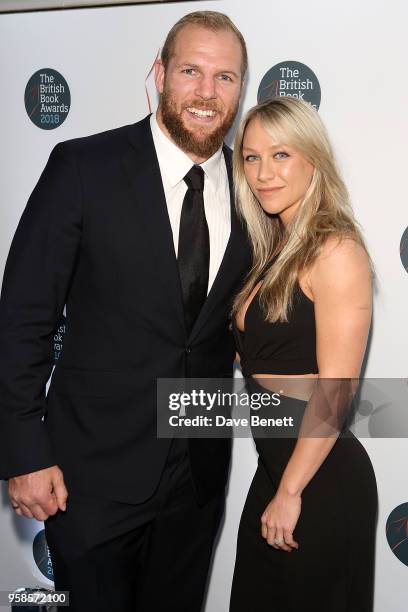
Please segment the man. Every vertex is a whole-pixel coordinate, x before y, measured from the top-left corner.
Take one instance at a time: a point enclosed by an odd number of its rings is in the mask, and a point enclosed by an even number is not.
[[[224,14],[198,11],[184,17],[171,29],[156,67],[156,83],[160,96],[158,112],[134,125],[60,144],[54,149],[17,228],[6,267],[0,309],[0,400],[2,476],[9,479],[10,500],[17,514],[46,521],[46,533],[53,561],[56,590],[70,590],[71,611],[200,611],[212,546],[220,517],[231,449],[226,440],[158,440],[156,432],[156,378],[231,376],[234,351],[228,324],[230,301],[251,261],[246,237],[234,211],[231,183],[231,153],[222,142],[236,115],[247,61],[244,38]],[[66,335],[47,398],[44,389],[51,372],[51,339],[65,303],[67,312]]]

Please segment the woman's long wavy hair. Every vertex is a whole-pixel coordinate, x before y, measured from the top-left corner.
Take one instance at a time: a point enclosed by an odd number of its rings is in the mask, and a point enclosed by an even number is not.
[[[333,236],[339,239],[350,238],[366,248],[351,207],[346,187],[338,171],[326,130],[317,112],[310,104],[291,97],[282,97],[269,100],[252,108],[242,121],[235,140],[233,158],[235,193],[238,212],[246,224],[253,250],[253,266],[240,293],[236,296],[233,307],[234,315],[243,307],[260,275],[266,271],[259,293],[260,302],[268,321],[286,321],[291,308],[295,284],[301,271],[306,270],[316,258],[328,237]],[[314,167],[314,174],[310,185],[292,222],[285,228],[277,215],[266,213],[251,190],[245,176],[242,149],[246,128],[254,118],[259,118],[266,132],[280,145],[292,147],[301,153]],[[278,255],[272,267],[267,267],[274,255]]]

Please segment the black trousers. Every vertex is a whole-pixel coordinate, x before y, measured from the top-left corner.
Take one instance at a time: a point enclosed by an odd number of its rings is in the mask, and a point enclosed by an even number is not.
[[[70,591],[70,612],[173,612],[197,612],[201,611],[213,544],[223,510],[224,495],[216,497],[203,506],[197,504],[192,482],[186,440],[173,440],[157,491],[148,501],[136,505],[89,497],[70,492],[66,513],[59,512],[45,522],[45,530],[53,564],[55,589]],[[148,469],[148,466],[139,466],[134,469]]]
[[[300,548],[289,553],[269,546],[261,534],[261,517],[266,507],[276,493],[284,470],[294,450],[296,438],[258,437],[255,441],[259,456],[258,466],[247,497],[240,523],[237,546],[237,553],[231,595],[230,612],[307,612],[373,612],[375,542],[377,511],[377,491],[375,475],[368,454],[358,439],[348,430],[343,430],[327,457],[303,492],[301,514],[293,532]],[[282,396],[280,409],[295,418],[303,413],[306,402]]]

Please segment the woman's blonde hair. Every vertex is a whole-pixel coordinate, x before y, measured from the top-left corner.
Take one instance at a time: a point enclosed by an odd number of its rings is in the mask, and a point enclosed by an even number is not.
[[[351,207],[346,187],[338,171],[326,130],[317,112],[310,104],[291,97],[277,97],[251,108],[241,123],[235,141],[233,157],[235,192],[238,213],[245,220],[253,250],[253,266],[242,289],[234,301],[233,310],[234,314],[242,308],[254,287],[256,281],[265,270],[264,280],[259,291],[260,303],[264,310],[268,321],[287,321],[291,307],[295,285],[300,272],[307,269],[316,258],[328,237],[333,236],[339,239],[350,238],[366,248]],[[314,167],[314,172],[310,185],[290,226],[285,228],[277,215],[266,214],[249,187],[244,173],[243,142],[247,126],[254,118],[258,118],[269,135],[280,145],[292,147],[301,153]],[[273,266],[268,267],[268,263],[279,252]]]

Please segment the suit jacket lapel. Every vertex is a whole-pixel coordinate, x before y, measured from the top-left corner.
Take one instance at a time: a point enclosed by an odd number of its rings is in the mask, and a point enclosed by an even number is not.
[[[224,255],[219,269],[213,284],[201,311],[195,323],[190,335],[189,342],[191,342],[198,334],[207,320],[218,301],[230,299],[230,292],[228,288],[228,279],[235,279],[238,273],[235,255],[233,254],[238,252],[239,245],[245,245],[243,237],[243,231],[235,209],[235,205],[232,174],[231,151],[224,145],[223,149],[226,165],[228,177],[230,194],[231,220],[231,230],[230,235]]]
[[[123,156],[124,165],[133,190],[134,196],[140,207],[140,221],[144,226],[144,231],[151,235],[151,255],[155,258],[157,266],[157,278],[164,288],[166,297],[173,307],[179,326],[179,331],[186,339],[186,332],[179,274],[172,233],[160,171],[150,127],[150,116],[130,127],[129,148]],[[197,336],[218,302],[230,298],[229,279],[232,284],[238,273],[235,254],[242,248],[246,248],[243,231],[235,210],[232,176],[231,152],[225,145],[223,151],[225,159],[230,189],[231,229],[229,240],[218,272],[210,291],[189,337],[189,343]]]
[[[156,259],[157,267],[157,277],[164,287],[167,296],[162,299],[168,299],[173,308],[183,334],[185,334],[184,316],[179,275],[171,228],[159,166],[150,127],[150,116],[132,126],[129,135],[129,148],[122,159],[133,189],[135,200],[140,205],[140,219],[144,226],[144,231],[151,235],[151,256]]]

